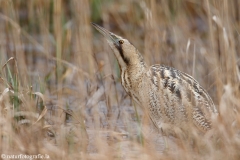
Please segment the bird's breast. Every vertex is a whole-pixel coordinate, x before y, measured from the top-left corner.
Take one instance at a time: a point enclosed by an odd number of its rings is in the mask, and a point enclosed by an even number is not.
[[[140,105],[142,102],[142,92],[146,91],[143,89],[144,85],[144,78],[142,76],[134,77],[134,74],[133,74],[127,70],[123,70],[121,74],[121,82],[123,87],[130,97]]]

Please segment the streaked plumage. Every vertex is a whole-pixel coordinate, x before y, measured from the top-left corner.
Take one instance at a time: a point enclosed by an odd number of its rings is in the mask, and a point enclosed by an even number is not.
[[[212,128],[211,117],[219,114],[211,98],[205,90],[199,84],[196,80],[189,75],[171,67],[160,65],[147,66],[138,50],[127,40],[110,32],[103,28],[95,24],[92,25],[107,38],[109,44],[113,50],[121,69],[121,81],[122,85],[126,91],[141,107],[147,111],[151,119],[157,128],[167,132],[167,130],[175,130],[175,128],[179,128],[185,130],[191,126],[196,126],[200,131],[206,132]]]

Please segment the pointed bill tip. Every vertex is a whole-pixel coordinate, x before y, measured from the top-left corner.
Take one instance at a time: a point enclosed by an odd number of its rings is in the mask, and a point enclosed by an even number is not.
[[[90,23],[95,27],[97,26],[97,24],[93,22]]]
[[[105,29],[104,28],[100,26],[93,22],[91,23],[94,28],[96,28],[101,34]]]
[[[92,22],[93,27],[97,30],[109,40],[116,44],[118,44],[117,39],[118,41],[118,36],[117,36],[104,28],[100,26],[95,23]]]
[[[98,31],[100,31],[100,32],[104,30],[107,30],[97,24],[93,22],[91,22],[92,26],[97,29]],[[101,29],[99,30],[99,29]],[[101,31],[100,30],[101,30]]]

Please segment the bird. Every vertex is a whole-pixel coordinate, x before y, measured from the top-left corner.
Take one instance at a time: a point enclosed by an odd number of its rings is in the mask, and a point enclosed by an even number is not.
[[[218,116],[218,111],[211,98],[205,89],[191,76],[175,68],[163,65],[157,64],[149,66],[145,63],[141,54],[133,44],[126,39],[109,31],[106,29],[94,23],[92,24],[107,40],[118,62],[121,73],[121,84],[127,93],[141,108],[145,110],[156,128],[165,133],[174,134],[190,132],[193,127],[197,132],[204,133],[212,129],[212,124],[213,118]]]

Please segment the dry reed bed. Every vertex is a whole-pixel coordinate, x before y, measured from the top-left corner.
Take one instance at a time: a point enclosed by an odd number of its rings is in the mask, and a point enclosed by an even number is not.
[[[172,159],[240,159],[240,118],[239,114],[240,104],[239,41],[240,17],[238,0],[205,0],[201,2],[194,0],[170,0],[120,1],[106,0],[102,1],[74,0],[69,1],[63,0],[44,1],[38,0],[27,3],[22,0],[10,1],[0,1],[0,67],[0,154],[47,154],[52,159]],[[182,142],[174,137],[169,137],[169,150],[164,150],[162,135],[157,133],[145,117],[142,110],[132,102],[120,85],[119,70],[116,60],[102,38],[92,30],[91,21],[99,23],[110,30],[130,40],[140,51],[148,64],[165,64],[179,69],[192,75],[207,89],[220,112],[220,117],[213,134],[217,139],[204,137],[194,137],[189,141]]]

